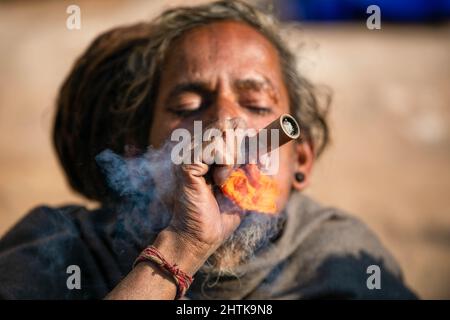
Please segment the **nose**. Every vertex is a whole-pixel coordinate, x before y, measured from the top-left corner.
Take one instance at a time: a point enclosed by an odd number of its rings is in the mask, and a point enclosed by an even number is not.
[[[218,96],[214,104],[210,109],[208,113],[208,120],[214,121],[218,120],[219,121],[235,118],[243,118],[243,113],[238,103],[234,101],[233,97],[222,96]]]

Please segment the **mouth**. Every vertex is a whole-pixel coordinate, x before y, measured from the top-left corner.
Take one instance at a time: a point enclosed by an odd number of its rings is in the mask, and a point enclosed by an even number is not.
[[[241,209],[248,211],[254,211],[269,214],[276,214],[277,210],[276,201],[279,195],[279,189],[276,181],[272,178],[261,173],[257,165],[249,164],[234,170],[227,179],[220,187],[220,189],[225,196]]]
[[[235,169],[220,187],[220,189],[224,195],[240,208],[247,211],[253,211],[273,215],[277,213],[277,200],[280,194],[278,186],[274,178],[267,175],[263,174],[257,164],[246,164]],[[300,127],[295,119],[290,114],[283,114],[263,129],[279,131],[280,139],[275,145],[275,149],[287,143],[296,139],[300,136]],[[276,150],[272,148],[270,151]],[[259,139],[257,136],[255,139]]]

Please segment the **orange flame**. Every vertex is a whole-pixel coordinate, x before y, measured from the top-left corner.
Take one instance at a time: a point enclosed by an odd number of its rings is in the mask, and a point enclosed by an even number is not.
[[[261,173],[257,165],[248,165],[234,170],[221,187],[222,193],[244,210],[257,211],[263,213],[273,214],[277,213],[276,200],[279,194],[279,190],[275,180],[268,176]]]

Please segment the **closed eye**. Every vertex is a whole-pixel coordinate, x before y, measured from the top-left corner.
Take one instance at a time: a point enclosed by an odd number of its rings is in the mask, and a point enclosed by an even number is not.
[[[246,105],[245,108],[249,110],[251,112],[258,115],[267,115],[272,113],[272,109],[269,107],[254,105]]]
[[[192,116],[198,109],[193,110],[189,109],[187,109],[169,108],[168,111],[173,114],[179,117],[185,117]]]
[[[193,115],[203,108],[205,103],[205,99],[200,95],[196,93],[190,92],[184,92],[172,98],[169,104],[168,111],[176,115],[181,117],[185,117]]]

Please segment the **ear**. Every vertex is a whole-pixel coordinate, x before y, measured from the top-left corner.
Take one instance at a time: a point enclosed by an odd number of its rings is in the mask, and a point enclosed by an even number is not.
[[[297,160],[295,173],[300,172],[304,175],[304,179],[301,183],[294,178],[293,181],[293,187],[299,191],[303,190],[309,185],[312,171],[313,165],[315,159],[313,146],[307,142],[301,142],[295,144],[295,151]]]

